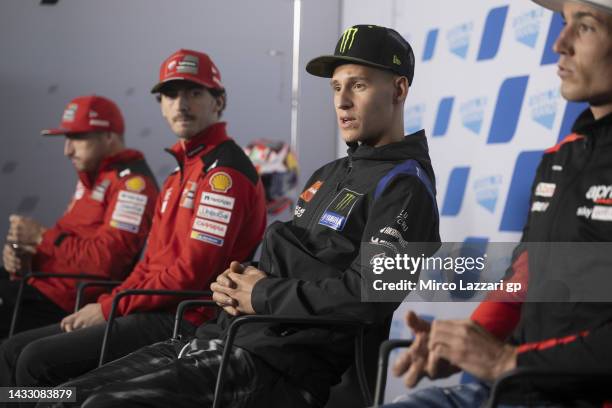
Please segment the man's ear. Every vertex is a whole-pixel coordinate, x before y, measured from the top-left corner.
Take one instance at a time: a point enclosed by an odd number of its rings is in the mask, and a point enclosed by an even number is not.
[[[399,104],[403,104],[406,99],[409,91],[409,87],[407,78],[403,76],[396,76],[393,81],[394,83],[394,103]]]
[[[225,109],[226,103],[226,95],[224,94],[222,94],[214,98],[215,100],[216,106],[216,110],[217,114],[219,114]]]

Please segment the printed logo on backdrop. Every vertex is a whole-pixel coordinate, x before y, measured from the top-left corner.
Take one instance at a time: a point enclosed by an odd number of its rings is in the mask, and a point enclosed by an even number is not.
[[[459,109],[463,126],[476,134],[480,133],[484,117],[485,110],[487,103],[487,97],[481,97],[466,101],[460,105]]]
[[[439,104],[434,126],[433,133],[433,137],[442,137],[447,133],[448,127],[450,121],[452,110],[454,103],[454,97],[446,97],[441,100]]]
[[[498,174],[480,178],[474,181],[473,187],[475,192],[477,203],[491,213],[495,213],[495,209],[499,195],[499,189],[502,183],[502,175]]]
[[[463,59],[466,59],[470,43],[470,40],[474,25],[471,21],[454,27],[450,29],[447,33],[447,39],[450,52],[454,54]]]
[[[514,36],[517,41],[531,48],[535,48],[542,23],[542,19],[544,14],[544,8],[539,7],[519,15],[513,19],[512,25],[514,30]]]
[[[519,77],[513,77],[505,79],[500,87],[488,137],[487,144],[508,143],[513,139],[518,125],[529,77],[527,76],[521,76]]]
[[[505,24],[508,11],[508,6],[495,8],[490,10],[487,16],[479,50],[477,60],[480,61],[494,59],[498,53]]]
[[[461,209],[465,192],[470,171],[470,167],[455,167],[451,172],[449,177],[441,215],[446,216],[457,216]]]
[[[419,104],[408,107],[405,111],[404,119],[405,121],[405,133],[410,134],[418,131],[423,129],[423,119],[425,111],[425,104]]]
[[[561,98],[560,92],[558,88],[554,88],[549,90],[537,93],[529,97],[528,104],[532,119],[536,122],[548,129],[552,130],[557,111],[558,105]]]
[[[436,29],[432,29],[428,32],[424,49],[423,56],[423,62],[431,60],[433,58],[436,46],[439,31],[436,27]]]

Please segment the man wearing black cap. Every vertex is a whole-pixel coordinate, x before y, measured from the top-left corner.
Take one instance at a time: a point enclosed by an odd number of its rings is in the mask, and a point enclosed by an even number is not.
[[[557,72],[561,80],[561,94],[569,101],[587,102],[590,106],[577,118],[570,135],[557,145],[545,151],[533,184],[529,217],[509,271],[510,277],[529,284],[529,290],[514,302],[495,301],[495,294],[476,309],[470,319],[426,322],[410,312],[406,320],[416,336],[413,344],[395,363],[395,374],[403,376],[406,385],[413,388],[422,377],[438,378],[463,370],[482,381],[446,388],[428,388],[408,394],[403,402],[389,404],[388,408],[435,407],[481,407],[488,397],[491,383],[516,367],[564,373],[599,374],[606,382],[603,387],[592,386],[595,378],[561,384],[559,378],[536,385],[559,401],[572,401],[570,406],[579,406],[578,400],[594,402],[608,396],[612,364],[610,349],[612,342],[612,310],[609,287],[612,195],[612,0],[532,0],[540,5],[562,14],[565,24],[552,48],[560,55]],[[561,296],[548,297],[559,282],[568,283]],[[519,387],[515,387],[526,395],[532,395]],[[604,275],[597,275],[603,265]],[[573,297],[565,298],[565,293],[571,293]]]
[[[325,165],[312,175],[298,201],[293,220],[287,223],[275,222],[267,229],[259,268],[243,266],[234,261],[212,286],[214,300],[224,309],[215,320],[200,326],[194,339],[161,343],[151,346],[111,363],[65,385],[78,387],[80,398],[89,398],[83,406],[150,406],[199,407],[211,405],[226,329],[236,316],[248,314],[264,315],[343,318],[372,323],[369,333],[380,338],[388,336],[389,323],[397,303],[362,303],[361,289],[363,274],[369,272],[370,257],[364,255],[361,246],[373,247],[379,254],[394,253],[406,242],[439,242],[434,176],[423,130],[408,136],[403,135],[403,108],[413,76],[414,58],[409,44],[392,29],[364,25],[348,28],[337,44],[335,54],[314,59],[306,68],[311,74],[330,78],[337,118],[342,136],[349,146],[348,156]],[[241,329],[231,351],[226,385],[221,396],[221,406],[322,406],[328,398],[330,389],[353,361],[354,332],[336,328],[267,324],[259,324]]]
[[[220,120],[226,101],[219,71],[208,55],[197,51],[181,49],[162,62],[159,72],[159,80],[152,90],[159,100],[161,112],[178,140],[168,151],[177,162],[177,166],[165,181],[156,204],[152,226],[144,256],[127,278],[110,293],[104,293],[93,302],[63,319],[61,323],[22,333],[10,339],[0,346],[0,385],[39,386],[55,385],[89,371],[97,366],[103,337],[115,295],[127,289],[158,290],[207,290],[218,274],[224,271],[232,260],[249,261],[261,240],[266,224],[265,193],[260,179],[253,165],[243,151],[226,133],[226,124]],[[108,349],[108,360],[115,359],[146,345],[165,339],[172,331],[175,310],[182,297],[157,295],[124,297],[116,304],[116,319]],[[213,311],[199,308],[185,312],[182,323],[185,333],[193,333],[198,326],[213,315]],[[132,194],[124,196],[126,204],[137,205],[140,198]],[[122,214],[123,223],[129,220],[128,214]]]

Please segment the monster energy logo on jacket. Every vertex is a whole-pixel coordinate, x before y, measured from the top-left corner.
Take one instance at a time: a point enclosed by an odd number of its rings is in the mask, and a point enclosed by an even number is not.
[[[319,224],[340,231],[344,228],[349,215],[358,199],[362,194],[353,191],[346,188],[344,188],[333,200],[328,206],[319,220]]]

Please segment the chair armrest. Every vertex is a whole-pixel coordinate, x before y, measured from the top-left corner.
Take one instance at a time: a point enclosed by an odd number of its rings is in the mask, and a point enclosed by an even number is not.
[[[203,296],[212,297],[212,291],[186,290],[165,290],[161,289],[157,290],[145,289],[127,289],[116,294],[113,298],[108,320],[106,325],[99,358],[99,366],[103,366],[105,356],[108,346],[112,325],[114,321],[117,307],[120,300],[125,297],[132,296],[151,296],[155,295],[160,296],[205,297]]]
[[[233,320],[229,327],[226,335],[224,349],[215,387],[214,399],[212,408],[219,408],[220,404],[220,397],[223,386],[225,373],[229,359],[229,355],[234,342],[235,337],[240,327],[248,324],[271,323],[307,324],[311,326],[330,326],[356,328],[359,332],[356,341],[356,349],[361,349],[363,342],[363,334],[366,327],[373,325],[369,322],[350,320],[343,318],[332,318],[293,316],[255,315],[239,316]],[[371,401],[365,375],[362,357],[358,361],[357,373],[363,396],[365,401]]]
[[[21,307],[24,287],[28,279],[33,278],[43,279],[52,278],[72,279],[77,280],[85,279],[88,280],[103,281],[108,279],[99,275],[83,274],[53,273],[39,272],[29,272],[23,275],[18,275],[21,279],[15,301],[15,305],[13,309],[12,317],[7,338],[12,337],[15,331]]]
[[[77,293],[75,304],[74,312],[76,312],[80,309],[82,300],[83,294],[86,288],[91,287],[107,287],[112,288],[117,286],[123,283],[123,281],[85,281],[78,284]]]
[[[612,381],[612,373],[562,372],[546,369],[524,368],[518,368],[506,373],[496,380],[491,389],[490,397],[486,407],[491,408],[496,407],[501,403],[522,404],[531,404],[535,402],[567,403],[571,401],[588,401],[600,405],[607,400],[612,399],[612,391],[609,386]]]
[[[377,407],[384,402],[384,393],[386,386],[387,373],[389,356],[392,351],[397,348],[401,348],[410,347],[412,340],[389,340],[382,342],[379,349],[378,366],[376,384],[374,402],[375,403],[374,407]]]
[[[196,306],[200,306],[213,307],[218,308],[219,306],[214,301],[210,300],[198,299],[193,300],[189,300],[181,301],[178,306],[176,312],[173,331],[172,338],[177,339],[179,335],[180,322],[185,311],[189,308]]]

